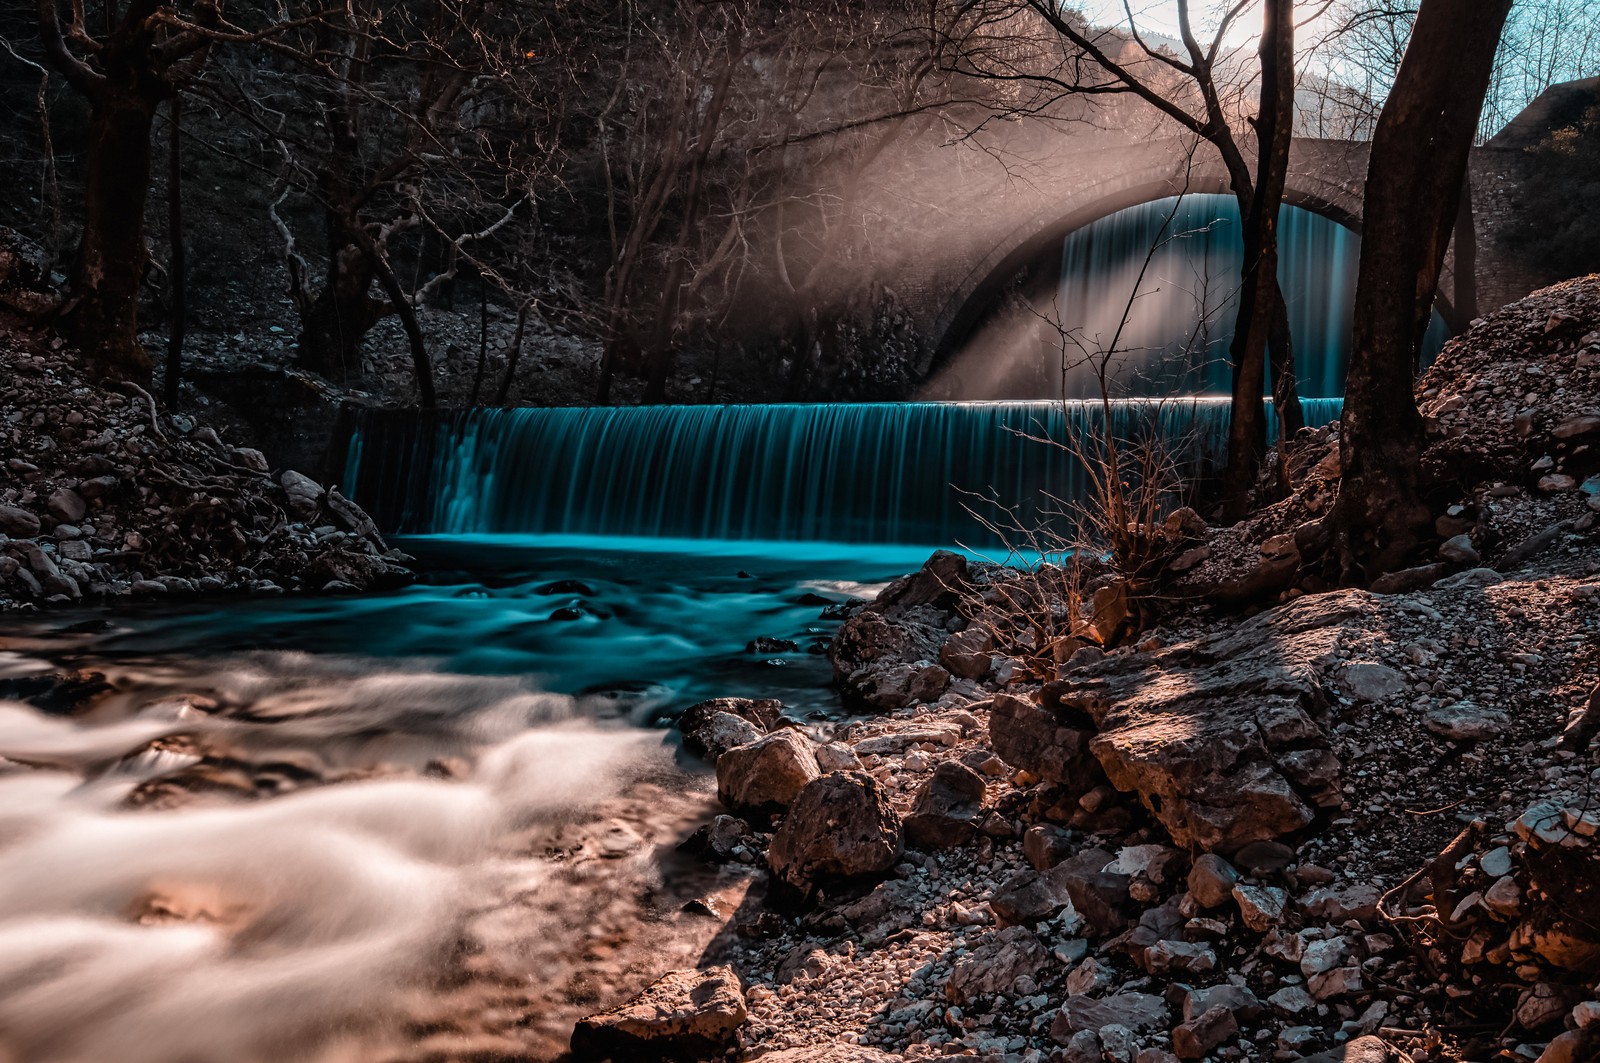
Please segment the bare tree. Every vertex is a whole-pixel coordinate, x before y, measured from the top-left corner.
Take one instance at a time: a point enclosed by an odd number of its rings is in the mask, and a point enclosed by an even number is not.
[[[1295,25],[1291,0],[1264,0],[1258,51],[1258,103],[1254,116],[1241,118],[1248,80],[1235,78],[1236,59],[1224,42],[1253,5],[1249,0],[1228,4],[1207,41],[1197,34],[1187,0],[1177,3],[1182,55],[1150,39],[1129,7],[1126,26],[1113,29],[1094,28],[1049,0],[964,0],[945,31],[954,69],[973,76],[1029,86],[1034,90],[1015,105],[1018,111],[1039,112],[1053,96],[1129,95],[1141,101],[1182,130],[1206,141],[1217,151],[1244,219],[1245,256],[1232,349],[1234,399],[1225,490],[1230,511],[1240,514],[1254,481],[1266,440],[1263,394],[1270,349],[1276,411],[1285,437],[1302,427],[1285,306],[1277,277],[1277,215],[1285,185],[1293,115]],[[1017,47],[1013,42],[1034,32],[1041,25],[1059,38],[1059,49]],[[1254,125],[1256,159],[1252,167],[1241,123]]]
[[[81,348],[94,375],[149,384],[152,360],[138,342],[137,295],[147,260],[144,225],[152,168],[152,129],[157,108],[193,83],[218,35],[251,35],[224,22],[222,0],[196,0],[177,4],[146,0],[100,0],[35,0],[35,14],[46,61],[90,106],[81,231],[69,297],[58,320],[61,331]]]

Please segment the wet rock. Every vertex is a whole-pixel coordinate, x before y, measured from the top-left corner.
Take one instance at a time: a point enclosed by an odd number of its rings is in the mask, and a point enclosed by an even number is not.
[[[808,782],[795,798],[783,823],[773,836],[767,857],[775,877],[806,895],[827,885],[887,874],[903,851],[900,820],[878,780],[863,772],[834,772]]]
[[[764,733],[759,727],[744,718],[725,712],[696,713],[693,730],[681,730],[685,749],[692,754],[715,764],[724,753],[733,748],[758,741]]]
[[[746,745],[727,750],[718,758],[716,766],[718,799],[730,810],[759,817],[768,816],[789,806],[806,786],[821,775],[809,740],[795,730],[781,730]]]
[[[911,811],[904,823],[907,841],[913,846],[927,850],[949,848],[967,844],[976,834],[978,819],[982,811],[986,790],[983,776],[957,761],[948,760],[941,763],[920,788]]]
[[[1013,991],[1018,979],[1036,977],[1048,961],[1048,953],[1037,936],[1021,926],[1013,926],[987,934],[969,953],[956,961],[945,987],[945,998],[953,1004],[964,1006],[975,1000]]]
[[[763,655],[797,653],[800,648],[798,644],[791,640],[765,636],[760,636],[745,645],[745,653]]]
[[[720,712],[735,715],[751,723],[763,732],[774,731],[782,718],[783,703],[775,699],[756,699],[732,697],[722,697],[699,702],[687,709],[679,719],[679,730],[686,732],[698,729],[706,718]]]
[[[749,1019],[738,977],[730,967],[715,967],[705,971],[677,971],[664,976],[631,1001],[578,1021],[570,1044],[575,1058],[588,1060],[627,1059],[698,1060],[721,1053],[731,1046],[739,1028]]]

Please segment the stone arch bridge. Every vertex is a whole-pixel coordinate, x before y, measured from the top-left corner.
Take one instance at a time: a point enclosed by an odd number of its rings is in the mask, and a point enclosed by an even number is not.
[[[922,192],[924,212],[913,221],[896,223],[897,266],[884,279],[934,346],[934,367],[961,346],[995,304],[1001,292],[1031,266],[1045,260],[1068,233],[1124,208],[1183,193],[1228,193],[1225,168],[1209,144],[1194,150],[1192,139],[1166,137],[1080,148],[1083,141],[1063,136],[1052,150],[1015,151],[1011,160],[985,151],[986,159],[955,164],[925,157],[924,166],[945,168],[935,194]],[[1534,107],[1487,144],[1473,150],[1470,166],[1472,261],[1472,291],[1478,313],[1488,312],[1560,277],[1544,276],[1536,265],[1520,261],[1501,238],[1519,185],[1529,178],[1530,157],[1525,150],[1539,117]],[[1292,144],[1285,200],[1360,231],[1369,144],[1298,137]],[[1454,329],[1466,325],[1456,307],[1468,287],[1456,274],[1456,247],[1453,241],[1441,280],[1439,309]],[[1244,145],[1247,157],[1254,158],[1253,145]]]

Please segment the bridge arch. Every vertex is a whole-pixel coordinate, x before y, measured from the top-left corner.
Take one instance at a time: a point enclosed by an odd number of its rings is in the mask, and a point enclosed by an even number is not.
[[[954,284],[933,319],[931,332],[936,339],[930,372],[948,363],[996,304],[1001,293],[1031,265],[1041,261],[1071,233],[1121,210],[1177,195],[1231,194],[1227,173],[1218,157],[1191,157],[1187,142],[1168,140],[1098,153],[1084,159],[1059,181],[1060,194],[1009,231]],[[1323,215],[1359,233],[1361,229],[1361,193],[1366,171],[1367,145],[1344,142],[1302,139],[1294,142],[1283,202]]]

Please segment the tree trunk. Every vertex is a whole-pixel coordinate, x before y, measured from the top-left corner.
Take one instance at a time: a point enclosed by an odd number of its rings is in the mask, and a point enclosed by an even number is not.
[[[1268,339],[1275,413],[1278,421],[1280,446],[1284,445],[1306,426],[1299,396],[1297,374],[1294,363],[1292,339],[1287,309],[1280,286],[1273,284],[1276,291],[1275,308]]]
[[[181,96],[174,96],[169,106],[170,122],[168,190],[170,260],[168,273],[172,292],[170,329],[165,367],[164,395],[168,408],[175,408],[180,395],[183,346],[186,332],[187,298],[186,257],[182,199],[181,140]]]
[[[362,347],[365,336],[384,316],[384,304],[370,294],[376,271],[369,257],[352,240],[341,243],[337,252],[330,256],[327,275],[320,291],[302,317],[297,360],[301,366],[334,382],[342,383],[360,372]],[[338,231],[338,226],[330,225],[330,236]],[[335,238],[345,241],[345,234],[340,233]]]
[[[137,338],[137,299],[147,257],[144,222],[152,161],[151,136],[156,100],[136,91],[107,87],[95,96],[92,109],[84,191],[84,225],[74,272],[71,299],[59,324],[60,332],[83,351],[90,374],[99,379],[126,379],[148,386],[153,363]]]
[[[1363,203],[1364,225],[1356,298],[1353,349],[1342,423],[1341,456],[1344,477],[1333,517],[1345,579],[1368,579],[1403,563],[1429,534],[1431,511],[1424,501],[1420,464],[1425,434],[1414,396],[1414,369],[1432,310],[1444,257],[1456,218],[1466,166],[1510,0],[1422,0],[1400,70],[1375,128]]]
[[[1224,506],[1226,519],[1237,520],[1243,516],[1267,441],[1263,402],[1268,342],[1283,303],[1277,280],[1277,221],[1287,175],[1289,146],[1292,135],[1294,35],[1292,0],[1266,0],[1260,49],[1261,69],[1260,108],[1256,123],[1258,157],[1254,187],[1247,201],[1241,197],[1245,259],[1235,333],[1230,352],[1234,368],[1228,462],[1224,478]],[[1289,357],[1286,327],[1279,350]]]

